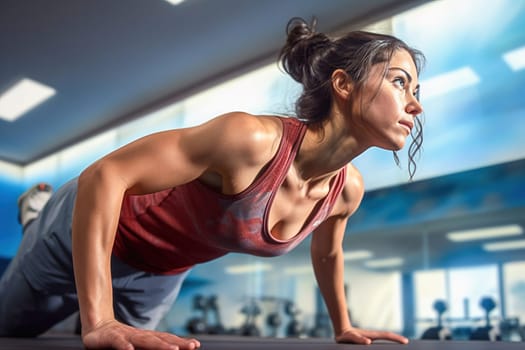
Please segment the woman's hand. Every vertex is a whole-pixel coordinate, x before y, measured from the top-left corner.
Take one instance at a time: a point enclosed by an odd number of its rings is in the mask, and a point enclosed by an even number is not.
[[[88,349],[106,349],[110,348],[118,350],[150,349],[161,350],[190,350],[200,348],[200,342],[195,339],[185,339],[169,333],[139,329],[128,326],[114,320],[110,320],[103,323],[82,335],[82,339],[84,346]]]
[[[335,340],[339,343],[349,343],[369,345],[375,340],[387,340],[403,344],[407,344],[409,341],[408,339],[400,335],[391,332],[381,331],[366,330],[357,328],[349,328],[340,334],[336,335]]]

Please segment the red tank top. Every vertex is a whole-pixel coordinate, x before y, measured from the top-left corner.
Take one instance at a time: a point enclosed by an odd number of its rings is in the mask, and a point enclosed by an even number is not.
[[[303,139],[306,129],[306,125],[294,118],[281,118],[283,125],[283,132],[278,151],[263,171],[251,185],[239,194],[225,195],[196,180],[174,188],[151,194],[126,196],[123,201],[113,252],[118,257],[129,265],[144,271],[162,274],[174,274],[182,272],[197,264],[217,258],[231,252],[246,253],[265,257],[282,255],[290,251],[306,238],[329,214],[345,183],[346,170],[342,168],[331,184],[329,193],[316,207],[314,212],[301,230],[291,239],[284,241],[272,237],[268,227],[268,217],[272,201],[278,189],[282,184]]]

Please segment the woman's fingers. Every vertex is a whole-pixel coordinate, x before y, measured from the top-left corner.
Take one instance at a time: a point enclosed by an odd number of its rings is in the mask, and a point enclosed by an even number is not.
[[[387,340],[403,344],[407,344],[409,341],[408,339],[400,335],[390,332],[378,331],[366,330],[355,328],[353,328],[346,331],[340,335],[336,337],[336,341],[340,343],[344,343],[367,344],[365,345],[371,344],[373,340]]]
[[[114,321],[93,330],[83,336],[83,340],[84,344],[87,349],[100,349],[111,348],[119,350],[134,350],[138,349],[145,350],[193,350],[200,347],[200,342],[195,339],[185,339],[172,334],[161,332],[137,329]]]
[[[176,342],[171,343],[164,340],[157,335],[153,333],[145,332],[138,331],[131,335],[128,339],[130,343],[132,343],[135,349],[148,349],[171,350],[180,350],[179,344]]]
[[[133,333],[128,337],[128,341],[132,344],[135,349],[148,350],[146,349],[165,350],[193,350],[200,347],[200,343],[194,339],[187,339],[171,334],[162,332],[150,331],[146,331],[138,329],[133,329]]]
[[[200,347],[201,346],[200,342],[196,339],[192,338],[185,338],[179,337],[173,334],[165,333],[159,333],[159,337],[160,337],[165,341],[169,343],[172,343],[179,344],[186,347],[180,348],[183,349],[196,349]]]
[[[362,344],[366,345],[371,344],[372,340],[369,338],[363,335],[359,332],[356,330],[352,330],[354,331],[348,331],[339,336],[336,337],[336,341],[339,343],[347,343]]]
[[[363,335],[367,336],[372,339],[377,340],[388,340],[398,342],[402,344],[406,344],[410,341],[407,338],[395,333],[390,332],[376,331],[365,331]]]

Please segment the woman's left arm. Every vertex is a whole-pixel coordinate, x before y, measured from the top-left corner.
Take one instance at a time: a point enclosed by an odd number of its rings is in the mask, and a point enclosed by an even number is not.
[[[391,332],[377,331],[354,328],[349,317],[344,285],[344,262],[343,239],[348,219],[358,207],[363,196],[364,190],[362,179],[355,168],[349,166],[347,183],[339,200],[335,207],[331,216],[316,229],[312,236],[311,247],[311,259],[318,285],[325,301],[333,326],[336,341],[342,343],[370,344],[373,340],[380,339],[389,340],[401,343],[407,343],[408,339]]]
[[[342,238],[347,221],[346,218],[339,218],[331,217],[317,228],[312,237],[311,246],[311,259],[316,279],[330,316],[336,338],[347,330],[352,328],[351,322],[348,313],[344,284],[344,259],[342,245]]]

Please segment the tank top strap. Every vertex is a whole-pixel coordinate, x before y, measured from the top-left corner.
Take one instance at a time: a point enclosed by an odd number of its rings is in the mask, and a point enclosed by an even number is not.
[[[261,178],[262,183],[261,185],[266,188],[270,187],[272,189],[278,188],[286,175],[288,170],[296,156],[307,129],[306,125],[297,119],[292,117],[279,117],[283,125],[282,136],[279,147],[275,155],[273,160],[269,163],[268,167],[265,171],[265,176]]]

